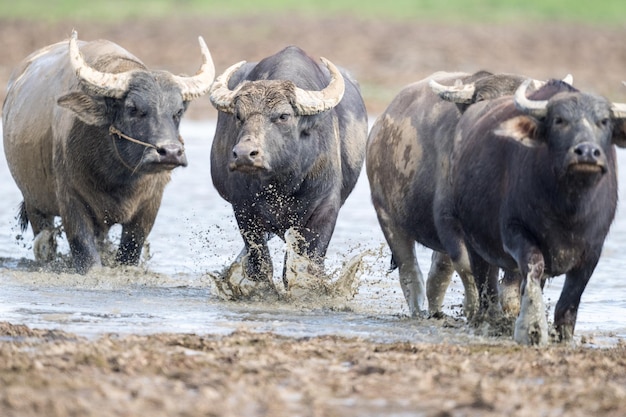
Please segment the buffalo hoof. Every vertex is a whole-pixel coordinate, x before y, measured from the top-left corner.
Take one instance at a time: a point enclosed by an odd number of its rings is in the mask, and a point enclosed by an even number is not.
[[[545,313],[545,305],[543,301],[543,296],[540,285],[532,279],[528,279],[523,297],[521,301],[520,313],[515,322],[514,339],[517,343],[525,345],[535,345],[542,346],[549,343],[549,334],[548,325]]]
[[[57,234],[56,230],[52,229],[44,229],[35,237],[33,245],[33,249],[34,255],[36,260],[40,262],[48,262],[52,261],[56,258],[57,248],[56,236]]]
[[[287,280],[287,288],[288,296],[293,300],[305,301],[317,298],[319,296],[326,296],[328,291],[325,277],[320,272],[316,265],[304,257],[298,256],[298,261],[287,262],[287,270],[286,274]]]
[[[269,300],[278,298],[278,293],[273,283],[268,280],[260,281],[250,280],[244,272],[244,264],[235,261],[224,273],[218,276],[211,276],[215,285],[217,296],[223,299],[232,301],[243,300]]]

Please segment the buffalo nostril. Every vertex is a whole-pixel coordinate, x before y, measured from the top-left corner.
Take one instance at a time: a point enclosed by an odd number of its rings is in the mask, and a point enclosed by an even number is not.
[[[179,157],[183,155],[184,153],[184,148],[181,147],[177,145],[166,145],[164,146],[160,146],[156,148],[157,153],[162,157]]]
[[[594,158],[592,159],[598,158],[602,156],[602,152],[600,148],[594,144],[585,143],[579,145],[575,147],[573,151],[575,155],[579,157],[588,158]]]
[[[232,149],[232,153],[233,159],[238,160],[247,160],[251,161],[257,158],[261,155],[260,149],[247,141],[238,144]]]

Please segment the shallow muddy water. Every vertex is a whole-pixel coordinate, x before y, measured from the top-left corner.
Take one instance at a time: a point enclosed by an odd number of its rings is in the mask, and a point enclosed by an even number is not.
[[[215,126],[213,122],[184,121],[181,128],[188,152],[189,166],[175,170],[171,182],[167,187],[157,221],[149,238],[150,256],[140,268],[105,269],[85,275],[33,270],[32,233],[30,229],[19,239],[20,232],[15,217],[21,196],[8,171],[3,153],[0,159],[0,265],[0,320],[40,328],[56,328],[91,337],[104,333],[137,334],[172,332],[226,334],[238,329],[273,332],[296,337],[329,334],[361,337],[377,341],[453,341],[484,340],[462,325],[443,326],[435,321],[409,319],[396,272],[388,274],[389,255],[370,200],[367,179],[364,173],[342,209],[328,253],[326,269],[336,279],[343,263],[360,256],[362,260],[357,294],[352,299],[336,299],[304,304],[283,301],[275,303],[228,302],[217,297],[209,274],[224,270],[242,249],[242,242],[230,207],[213,189],[209,169],[210,146]],[[600,346],[611,345],[626,338],[626,259],[621,253],[626,241],[626,206],[621,202],[616,219],[605,245],[603,256],[583,296],[576,329],[576,340],[584,336],[587,341]],[[455,276],[445,301],[446,312],[458,317],[463,293],[459,279]],[[277,238],[271,241],[276,283],[280,283],[284,244]],[[544,297],[551,308],[550,319],[564,279],[557,277],[546,285]],[[430,250],[418,247],[420,267],[425,275],[430,263]],[[621,168],[620,179],[622,201],[626,184],[625,170]],[[626,164],[626,152],[618,150],[620,165]],[[61,251],[68,252],[67,243],[61,240]],[[119,234],[119,229],[113,229],[113,237]]]

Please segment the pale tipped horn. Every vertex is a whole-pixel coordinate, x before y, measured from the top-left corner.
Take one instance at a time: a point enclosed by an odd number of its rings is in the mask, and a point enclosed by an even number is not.
[[[573,76],[572,74],[568,74],[561,80],[564,82],[572,86],[573,86]]]
[[[611,106],[611,114],[612,118],[619,119],[626,119],[626,104],[624,103],[612,103]],[[626,86],[626,81],[623,81],[624,86]]]
[[[198,36],[202,58],[202,64],[196,75],[189,77],[185,77],[172,75],[172,78],[179,87],[184,101],[190,101],[207,93],[210,89],[215,77],[215,69],[211,54],[202,36]]]
[[[69,41],[69,56],[71,64],[78,78],[84,83],[96,94],[108,97],[121,98],[127,91],[133,70],[121,73],[107,73],[98,71],[87,64],[79,50],[77,42],[77,33],[74,29]]]
[[[296,109],[300,115],[314,115],[331,109],[337,105],[341,100],[345,91],[345,82],[343,77],[337,67],[331,62],[325,58],[321,57],[320,59],[328,69],[331,77],[329,84],[323,89],[319,91],[313,90],[305,90],[297,87],[295,88],[296,102]]]
[[[475,84],[473,83],[467,84],[457,83],[453,86],[446,86],[439,83],[433,79],[430,79],[429,85],[433,92],[437,94],[441,99],[460,104],[471,104],[475,89]]]
[[[227,113],[233,113],[234,110],[233,105],[233,100],[239,88],[232,90],[229,89],[228,84],[231,77],[234,73],[246,63],[246,61],[241,61],[226,69],[213,83],[209,91],[210,101],[217,110]]]
[[[538,118],[543,117],[547,114],[547,108],[548,100],[529,100],[526,96],[526,92],[530,83],[534,80],[530,79],[526,79],[518,88],[515,93],[514,100],[515,105],[518,109],[524,113]]]
[[[617,119],[626,119],[626,103],[611,103],[611,110],[610,108],[612,118]]]

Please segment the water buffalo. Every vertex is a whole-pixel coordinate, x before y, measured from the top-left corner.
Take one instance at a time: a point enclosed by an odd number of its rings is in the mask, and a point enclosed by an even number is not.
[[[435,203],[435,221],[441,240],[457,271],[474,276],[478,284],[494,288],[497,284],[485,272],[494,266],[518,272],[522,275],[521,294],[521,309],[515,324],[514,339],[521,344],[545,344],[550,340],[542,293],[545,278],[565,274],[565,283],[554,313],[554,324],[558,341],[572,340],[581,296],[595,268],[616,210],[617,187],[615,146],[626,147],[626,105],[612,104],[603,98],[578,91],[563,81],[551,81],[527,98],[527,82],[521,85],[514,97],[506,97],[471,106],[458,121],[449,183]]]
[[[148,70],[141,61],[119,46],[109,41],[78,42],[75,31],[69,40],[45,47],[28,56],[16,69],[10,79],[3,111],[4,148],[9,168],[24,198],[20,216],[23,230],[31,223],[35,239],[35,256],[39,261],[54,256],[55,245],[54,218],[59,215],[68,239],[75,269],[84,274],[94,265],[102,265],[98,248],[105,239],[112,224],[122,224],[122,233],[116,260],[123,264],[138,264],[144,241],[154,223],[165,186],[169,181],[172,168],[188,164],[179,132],[179,123],[190,101],[208,92],[215,75],[212,59],[204,41],[199,37],[203,63],[198,73],[191,77],[175,76],[167,72]]]
[[[241,62],[232,66],[216,79],[210,93],[210,99],[219,112],[211,154],[211,172],[213,184],[224,199],[231,203],[245,246],[240,257],[246,279],[252,283],[252,292],[276,291],[272,281],[273,270],[266,239],[275,234],[283,238],[288,230],[300,238],[296,252],[310,261],[316,273],[320,272],[340,208],[354,187],[362,167],[367,137],[367,114],[358,85],[348,73],[322,58],[323,66],[317,63],[298,47],[290,46],[256,63]],[[284,267],[283,278],[286,286],[286,271]]]
[[[508,74],[494,74],[482,71],[473,74],[438,72],[425,79],[409,85],[400,92],[374,124],[369,135],[366,157],[366,166],[373,202],[381,228],[392,253],[392,269],[398,266],[400,282],[411,315],[425,315],[425,300],[427,295],[430,315],[440,315],[444,295],[453,271],[453,266],[438,236],[434,222],[433,203],[441,184],[448,181],[448,158],[452,151],[455,127],[463,111],[474,103],[493,99],[505,95],[512,95],[525,78]],[[425,292],[423,278],[416,258],[415,241],[433,250],[432,263]],[[478,309],[478,294],[474,281],[464,281],[465,293],[464,311],[471,318]]]

